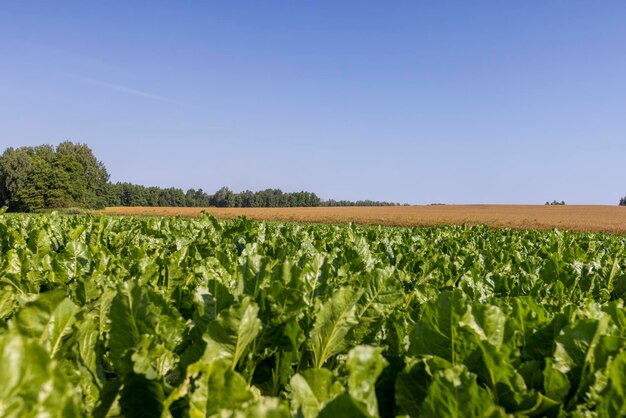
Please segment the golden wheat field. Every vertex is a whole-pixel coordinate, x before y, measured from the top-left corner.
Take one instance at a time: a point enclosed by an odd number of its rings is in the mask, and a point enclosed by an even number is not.
[[[515,205],[435,205],[429,206],[357,207],[268,208],[214,208],[146,207],[109,207],[99,213],[114,215],[199,217],[203,210],[222,219],[234,218],[243,215],[251,219],[271,221],[329,223],[343,223],[350,222],[369,225],[406,226],[427,226],[447,224],[483,224],[494,227],[506,227],[520,229],[551,229],[555,228],[582,231],[626,233],[626,207],[612,206],[579,206],[575,205],[563,206]]]

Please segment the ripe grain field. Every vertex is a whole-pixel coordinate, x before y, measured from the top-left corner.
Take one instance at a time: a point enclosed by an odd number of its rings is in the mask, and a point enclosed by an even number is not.
[[[626,233],[626,207],[590,205],[545,206],[541,205],[435,205],[429,206],[363,207],[321,207],[299,208],[214,208],[148,207],[110,207],[97,213],[113,215],[199,217],[203,210],[221,219],[231,219],[242,215],[255,220],[294,222],[329,223],[333,224],[351,222],[364,225],[415,226],[451,225],[467,224],[471,225],[484,224],[493,227],[504,227],[518,229],[534,229],[547,230],[555,228],[580,231],[595,232]]]

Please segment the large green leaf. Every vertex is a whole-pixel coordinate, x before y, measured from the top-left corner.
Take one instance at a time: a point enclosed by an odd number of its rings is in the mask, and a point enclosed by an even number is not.
[[[17,313],[11,324],[17,331],[26,336],[37,338],[40,344],[46,348],[49,352],[51,357],[55,357],[61,349],[63,342],[72,332],[72,327],[76,320],[76,315],[78,311],[78,307],[70,300],[66,298],[64,292],[60,289],[40,295],[35,301],[28,303],[21,309]]]
[[[232,368],[234,370],[240,359],[248,349],[261,330],[261,322],[258,318],[258,307],[250,298],[246,297],[239,303],[233,305],[226,310],[222,311],[215,320],[210,323],[204,337],[207,344],[204,357],[207,361],[211,361],[215,359],[229,359]]]
[[[367,346],[357,346],[350,350],[348,354],[347,364],[350,374],[348,380],[349,395],[365,404],[370,415],[374,416],[378,416],[378,403],[375,389],[377,380],[383,370],[389,364],[382,354],[383,348]]]
[[[197,363],[189,367],[188,374],[194,379],[194,387],[189,396],[189,414],[190,418],[194,418],[207,417],[218,413],[223,409],[236,409],[240,407],[245,403],[253,399],[253,394],[249,391],[247,383],[241,375],[231,369],[231,365],[228,361],[218,360],[210,363],[202,362]]]
[[[40,345],[36,340],[18,335],[5,335],[0,337],[0,417],[20,417],[43,416],[74,417],[83,416],[74,389],[66,380],[56,361],[50,359],[49,352]]]
[[[302,416],[305,418],[313,418],[317,416],[319,412],[326,404],[339,395],[344,392],[343,386],[335,380],[330,371],[326,369],[308,369],[303,372],[295,375],[291,378],[290,385],[290,395],[293,415]]]
[[[549,358],[546,361],[546,365],[543,374],[543,385],[546,395],[550,398],[562,401],[566,398],[571,388],[571,384],[566,374],[562,372],[556,367],[555,367],[553,359]]]
[[[315,324],[309,335],[309,346],[313,354],[314,367],[321,368],[328,359],[341,352],[350,346],[350,342],[346,338],[350,330],[358,323],[355,316],[356,310],[356,304],[361,292],[356,292],[349,287],[343,287],[336,292],[331,298],[322,305],[315,318]]]
[[[265,304],[269,305],[269,316],[265,319],[276,324],[284,323],[299,315],[307,307],[306,298],[307,293],[306,282],[303,278],[303,273],[301,267],[292,262],[284,262],[275,267],[269,284],[264,295],[263,300]]]
[[[607,332],[609,323],[609,317],[605,315],[598,319],[582,319],[564,328],[560,335],[556,339],[556,344],[552,366],[559,372],[566,375],[571,385],[571,404],[584,396],[588,387],[592,384],[599,366],[605,363],[607,359],[599,357],[605,357],[608,353],[602,349],[601,345],[603,337]]]
[[[523,377],[518,371],[509,357],[488,342],[480,342],[480,350],[475,357],[470,357],[468,364],[469,369],[477,374],[479,379],[486,384],[493,394],[494,400],[508,411],[533,416],[543,414],[559,405],[558,398],[552,399],[534,390],[529,390]]]
[[[412,417],[416,417],[420,415],[423,402],[428,393],[428,389],[433,380],[436,373],[440,370],[444,370],[452,366],[449,362],[439,357],[426,357],[418,360],[411,359],[405,368],[398,376],[395,383],[395,402],[401,414],[406,414]]]
[[[162,385],[154,380],[147,379],[144,375],[130,374],[125,377],[121,391],[120,403],[124,416],[131,418],[140,418],[159,417],[163,410],[164,394]]]
[[[77,277],[89,270],[89,264],[91,257],[88,247],[85,243],[77,239],[73,239],[67,243],[64,249],[54,258],[54,270],[59,279],[69,280]],[[84,226],[80,229],[84,230]]]
[[[178,356],[173,352],[167,348],[166,344],[160,342],[156,336],[143,334],[134,348],[131,358],[133,365],[133,372],[145,376],[149,379],[156,379],[166,375],[169,371],[174,370],[178,361]]]
[[[468,372],[464,366],[458,365],[436,372],[433,380],[428,389],[428,393],[422,405],[420,417],[429,418],[490,417],[505,416],[505,412],[494,404],[490,393],[478,385],[476,381],[476,376]]]
[[[118,372],[124,375],[132,373],[142,373],[152,379],[162,376],[169,370],[173,369],[177,361],[177,355],[173,352],[182,343],[185,324],[177,311],[167,304],[163,298],[148,288],[133,281],[128,281],[118,285],[118,292],[111,305],[109,318],[111,322],[109,337],[109,346],[112,360]]]
[[[106,383],[106,378],[102,370],[104,349],[97,330],[96,315],[92,312],[81,311],[76,318],[76,322],[73,327],[74,331],[71,336],[63,346],[67,349],[57,356],[63,356],[62,363],[68,380],[73,383],[82,394],[83,401],[86,409],[91,413],[99,402],[102,396],[102,388]]]
[[[98,402],[92,412],[94,418],[102,418],[119,415],[119,408],[112,411],[119,394],[122,384],[122,382],[118,379],[114,379],[108,381],[103,385]]]
[[[5,285],[0,290],[0,320],[6,320],[13,314],[17,307],[16,292],[15,288]]]
[[[459,322],[458,326],[470,328],[479,340],[489,344],[497,348],[501,346],[504,340],[506,318],[501,309],[496,306],[490,305],[475,304],[467,309],[465,313]]]
[[[469,356],[476,346],[476,340],[469,326],[465,327],[458,326],[471,308],[464,294],[459,290],[453,291],[445,291],[435,298],[430,300],[422,307],[420,317],[410,337],[409,354],[414,356],[433,355],[441,357],[454,363],[462,361]]]
[[[607,381],[603,390],[599,395],[599,401],[596,408],[596,413],[599,418],[604,418],[621,417],[626,416],[626,351],[623,351],[613,359],[610,362],[607,367]]]
[[[359,322],[353,331],[354,337],[357,342],[372,344],[377,334],[379,334],[387,316],[391,314],[396,308],[404,302],[403,293],[399,280],[393,269],[374,269],[371,273],[365,273],[362,277],[358,279],[358,285],[364,291],[357,305],[356,317]]]

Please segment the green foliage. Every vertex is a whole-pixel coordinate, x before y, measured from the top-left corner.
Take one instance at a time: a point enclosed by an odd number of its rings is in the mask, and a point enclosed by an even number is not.
[[[66,381],[61,364],[51,359],[48,351],[39,344],[37,340],[16,334],[5,334],[0,337],[0,416],[7,417],[49,416],[80,417],[79,400],[75,395],[73,386]]]
[[[301,415],[305,418],[311,418],[316,417],[326,404],[344,392],[343,386],[337,381],[330,370],[326,369],[308,369],[303,372],[296,374],[291,378],[290,385],[290,394],[293,414]]]
[[[475,375],[468,372],[465,366],[461,364],[436,372],[432,382],[429,386],[427,395],[422,405],[420,417],[431,418],[484,417],[505,417],[504,410],[494,405],[488,391],[478,385]]]
[[[351,350],[348,354],[346,365],[349,370],[348,385],[349,393],[353,398],[362,402],[366,407],[369,414],[373,416],[377,415],[378,411],[378,403],[375,390],[376,381],[382,372],[389,364],[382,355],[383,349],[379,347],[363,346],[357,346]]]
[[[109,176],[104,165],[95,158],[91,150],[85,145],[65,141],[55,148],[47,145],[34,147],[10,148],[6,149],[0,158],[0,205],[7,205],[11,211],[24,211],[28,212],[46,208],[103,208],[107,202]]]
[[[242,356],[254,341],[258,334],[261,328],[261,322],[257,316],[259,308],[249,298],[245,298],[240,304],[232,305],[228,309],[221,312],[209,325],[205,334],[206,348],[204,358],[213,359],[221,358],[229,360],[231,368],[234,369]]]
[[[327,360],[333,356],[342,352],[349,346],[349,341],[346,337],[349,331],[357,324],[356,315],[356,302],[359,296],[349,287],[342,287],[328,300],[322,305],[315,318],[315,325],[311,331],[310,336],[310,347],[313,355],[314,367],[321,368]]]
[[[142,206],[207,207],[211,206],[220,207],[302,207],[319,206],[323,203],[314,193],[304,192],[285,193],[278,189],[270,189],[254,192],[248,190],[238,193],[233,192],[227,187],[222,187],[212,195],[208,194],[201,189],[189,189],[185,192],[178,188],[171,188],[149,187],[127,183],[109,184],[109,195],[108,206]]]
[[[348,201],[322,200],[314,193],[304,191],[287,193],[279,189],[267,189],[254,192],[248,190],[238,193],[233,192],[227,187],[222,187],[212,195],[208,194],[201,189],[190,189],[185,192],[179,188],[148,187],[125,182],[109,183],[109,176],[103,163],[97,160],[88,146],[65,141],[55,148],[49,145],[6,149],[0,157],[0,207],[7,205],[10,211],[29,212],[44,212],[51,209],[65,209],[70,213],[86,209],[100,209],[106,206],[114,206],[225,207],[302,207],[325,206],[379,206],[396,205],[395,203],[372,201]]]
[[[296,192],[284,192],[279,189],[267,189],[254,192],[247,190],[238,193],[231,190],[227,187],[222,187],[212,195],[205,192],[201,189],[189,189],[185,192],[179,188],[171,188],[149,187],[123,182],[109,184],[109,194],[107,206],[146,206],[150,207],[161,206],[184,207],[295,207],[340,206],[393,206],[399,204],[395,203],[366,200],[362,201],[332,200],[322,200],[314,193],[304,191]]]
[[[483,227],[443,227],[424,229],[260,223],[241,218],[224,222],[207,215],[193,220],[170,218],[113,218],[88,216],[0,215],[0,415],[12,417],[40,416],[283,417],[503,417],[507,416],[602,417],[623,416],[626,412],[626,311],[623,300],[626,289],[626,237],[565,232],[493,230]]]

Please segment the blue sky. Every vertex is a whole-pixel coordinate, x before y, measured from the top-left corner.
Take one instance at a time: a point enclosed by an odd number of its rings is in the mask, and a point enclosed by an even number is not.
[[[0,3],[0,148],[59,142],[66,139],[88,144],[106,165],[113,180],[151,185],[202,188],[211,193],[224,184],[236,190],[278,187],[286,191],[310,190],[324,198],[371,199],[416,203],[540,203],[555,199],[574,204],[616,204],[626,190],[626,2],[625,1],[366,1],[48,2],[9,1]]]

